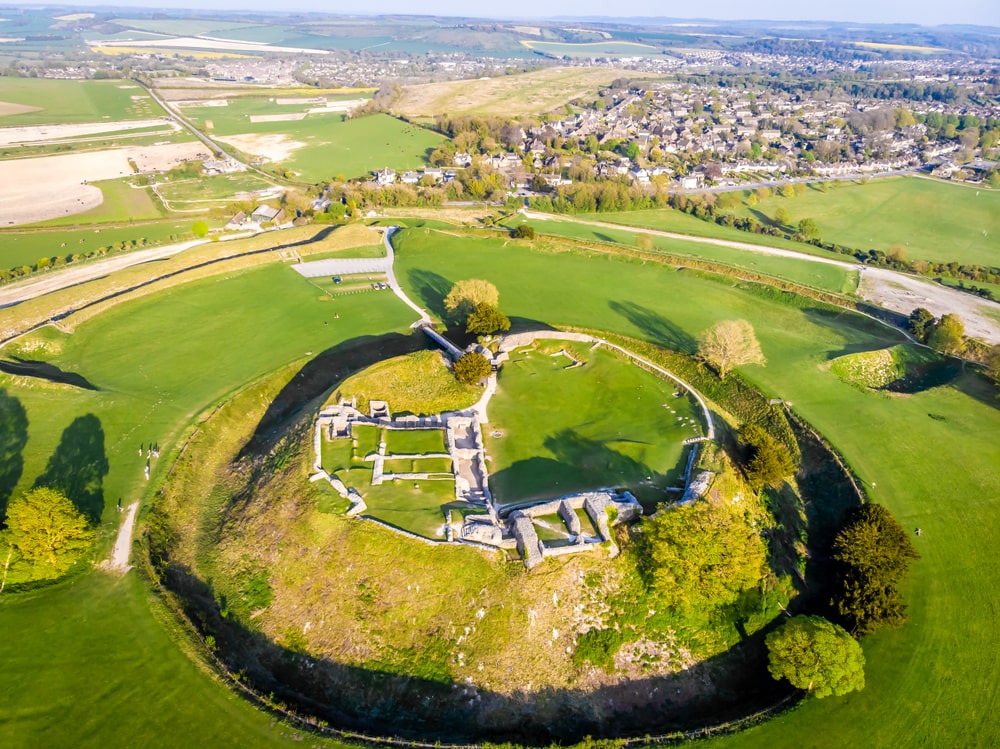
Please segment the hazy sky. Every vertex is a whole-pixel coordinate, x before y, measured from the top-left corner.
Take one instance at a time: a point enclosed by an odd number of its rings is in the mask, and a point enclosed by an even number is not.
[[[619,2],[604,0],[506,0],[497,4],[464,0],[367,0],[361,3],[339,4],[314,0],[207,0],[200,2],[189,0],[125,0],[121,5],[128,6],[239,10],[290,11],[312,10],[333,13],[399,13],[429,15],[454,15],[488,17],[547,17],[564,15],[581,16],[653,16],[677,18],[705,17],[728,20],[750,18],[777,20],[825,20],[888,23],[917,23],[927,25],[957,23],[1000,26],[1000,0],[959,0],[955,3],[936,0],[835,0],[831,2],[804,2],[800,0],[773,0],[763,3],[755,3],[744,0],[714,0],[710,3],[679,2],[675,0],[626,0]],[[86,0],[68,0],[75,5],[87,5]],[[111,0],[108,5],[120,5]]]

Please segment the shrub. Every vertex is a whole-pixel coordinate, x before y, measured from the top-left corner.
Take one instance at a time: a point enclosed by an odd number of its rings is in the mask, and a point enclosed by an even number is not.
[[[454,365],[454,373],[456,378],[460,382],[467,385],[475,385],[482,379],[491,373],[492,367],[488,359],[484,356],[476,352],[471,352],[466,354],[456,361]]]

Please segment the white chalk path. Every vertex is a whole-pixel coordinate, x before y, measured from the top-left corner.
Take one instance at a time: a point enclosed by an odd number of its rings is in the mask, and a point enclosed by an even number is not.
[[[124,575],[130,568],[129,561],[135,524],[140,501],[136,501],[128,506],[123,523],[120,528],[110,557],[105,563],[104,567],[109,571]]]
[[[552,221],[566,221],[582,225],[634,233],[641,233],[699,244],[711,245],[810,262],[836,266],[861,273],[858,293],[862,298],[879,306],[907,315],[918,307],[925,307],[936,316],[954,312],[960,314],[966,325],[966,334],[992,344],[1000,344],[1000,304],[915,276],[884,268],[868,267],[862,270],[856,261],[844,261],[771,246],[707,237],[701,237],[654,229],[571,217],[526,210],[521,210],[522,215],[529,219]]]
[[[411,327],[416,327],[422,325],[432,325],[433,322],[429,314],[410,299],[405,293],[398,282],[395,275],[394,268],[394,250],[391,241],[391,237],[399,229],[395,225],[386,229],[383,238],[388,260],[387,280],[390,287],[397,296],[420,316],[420,320]]]

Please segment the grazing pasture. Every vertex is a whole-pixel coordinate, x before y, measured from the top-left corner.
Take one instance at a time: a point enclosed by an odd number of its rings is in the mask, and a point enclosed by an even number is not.
[[[781,207],[787,211],[793,225],[804,218],[812,218],[817,223],[821,239],[866,251],[873,248],[885,252],[894,244],[904,245],[908,260],[919,260],[1000,266],[1000,191],[942,182],[918,177],[877,178],[859,183],[835,183],[825,192],[812,184],[803,194],[790,198],[773,196],[762,201],[752,208],[744,203],[740,213],[744,215],[763,214],[770,217]]]
[[[99,122],[103,120],[115,121],[161,117],[166,114],[140,86],[126,80],[102,81],[86,81],[31,78],[18,78],[3,76],[0,80],[0,102],[32,107],[31,111],[6,114],[0,108],[0,127],[13,126]]]

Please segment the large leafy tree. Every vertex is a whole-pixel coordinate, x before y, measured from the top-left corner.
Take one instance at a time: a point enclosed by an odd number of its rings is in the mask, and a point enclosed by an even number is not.
[[[488,335],[500,331],[508,331],[510,327],[510,320],[495,306],[483,302],[476,305],[467,317],[466,324],[466,332],[482,335]]]
[[[765,364],[765,359],[751,324],[745,320],[725,320],[717,323],[703,333],[699,339],[698,354],[718,371],[720,378],[724,379],[728,372],[735,366],[747,364]]]
[[[906,608],[897,587],[907,573],[911,562],[919,557],[908,535],[884,506],[876,504],[868,504],[855,509],[834,540],[832,557],[839,563],[838,579],[833,602],[836,610],[860,634],[872,632],[883,626],[898,626],[906,621]]]
[[[64,494],[52,488],[41,487],[32,490],[12,500],[7,509],[7,542],[25,561],[46,566],[56,575],[64,574],[89,548],[94,538],[94,533],[84,517]]]
[[[644,572],[651,587],[666,604],[687,614],[710,614],[715,608],[736,602],[742,592],[756,588],[765,575],[766,549],[763,539],[739,509],[722,501],[703,499],[691,505],[666,508],[644,522],[643,529],[644,548],[643,559]]]
[[[936,350],[949,355],[958,355],[965,348],[964,336],[965,328],[964,323],[959,315],[952,313],[944,314],[927,337],[927,343]]]
[[[769,654],[769,671],[775,679],[785,678],[794,686],[820,698],[832,695],[841,695],[863,689],[865,685],[864,673],[865,659],[860,645],[846,630],[818,616],[795,616],[765,638]]]
[[[933,314],[925,308],[920,307],[913,310],[908,317],[907,327],[910,333],[919,341],[924,342],[933,328],[933,324],[935,319]]]

